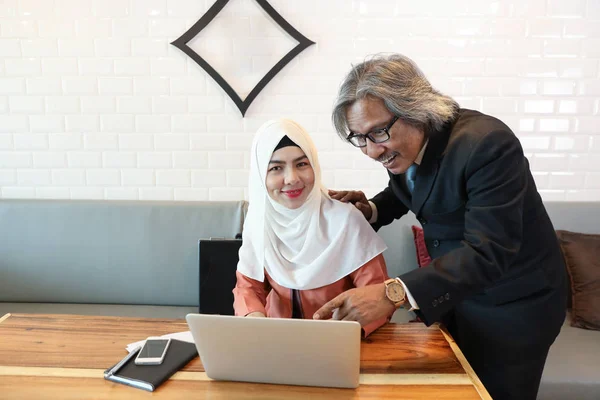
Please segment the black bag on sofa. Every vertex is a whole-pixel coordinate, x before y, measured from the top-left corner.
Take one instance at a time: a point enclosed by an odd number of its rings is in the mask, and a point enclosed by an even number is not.
[[[236,271],[239,258],[238,254],[242,243],[242,239],[216,239],[212,238],[199,240],[199,313],[207,314],[234,315],[233,304],[234,299],[232,291],[236,284]]]

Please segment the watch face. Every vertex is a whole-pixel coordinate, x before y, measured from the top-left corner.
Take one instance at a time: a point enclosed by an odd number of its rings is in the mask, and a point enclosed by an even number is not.
[[[394,302],[398,302],[403,300],[404,296],[405,295],[404,290],[401,284],[397,282],[393,282],[388,285],[386,289],[386,293],[389,299]]]

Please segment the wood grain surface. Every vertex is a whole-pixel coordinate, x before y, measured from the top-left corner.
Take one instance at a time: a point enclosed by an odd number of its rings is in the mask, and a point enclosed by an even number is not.
[[[462,353],[458,357],[449,342],[451,338],[437,326],[427,327],[419,323],[386,325],[361,342],[361,386],[355,390],[273,385],[233,382],[216,382],[207,378],[198,357],[152,394],[139,390],[105,381],[102,377],[103,370],[114,364],[126,354],[125,345],[148,337],[189,330],[184,320],[150,319],[96,316],[8,314],[0,319],[0,398],[35,398],[59,398],[70,399],[88,398],[135,399],[151,395],[165,398],[232,399],[281,399],[385,399],[389,398],[487,399],[485,390],[472,371],[465,371]]]
[[[75,368],[107,368],[122,358],[126,354],[125,345],[152,336],[188,330],[187,324],[182,320],[148,319],[109,317],[62,315],[39,315],[13,314],[0,325],[0,365]],[[418,322],[408,324],[387,324],[361,342],[361,373],[406,373],[410,374],[427,373],[446,373],[453,374],[465,372],[438,326],[426,327]],[[182,370],[186,371],[204,371],[200,359],[196,358]]]

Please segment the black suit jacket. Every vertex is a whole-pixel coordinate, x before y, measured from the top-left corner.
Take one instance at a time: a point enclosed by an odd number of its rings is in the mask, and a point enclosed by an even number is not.
[[[388,187],[372,199],[378,209],[378,219],[373,228],[378,229],[412,210],[422,224],[427,248],[433,260],[429,266],[411,271],[400,276],[420,307],[419,315],[427,325],[437,321],[445,322],[469,359],[497,352],[548,347],[557,334],[564,319],[566,303],[565,266],[555,232],[538,193],[520,142],[507,126],[497,119],[471,110],[462,109],[455,121],[446,125],[442,131],[432,133],[417,175],[413,197],[409,197],[404,188],[404,175],[391,175]]]

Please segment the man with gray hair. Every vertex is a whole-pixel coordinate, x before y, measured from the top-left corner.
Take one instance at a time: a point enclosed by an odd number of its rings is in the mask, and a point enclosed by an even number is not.
[[[395,54],[375,57],[353,67],[343,82],[333,111],[333,122],[339,135],[386,168],[390,178],[388,187],[369,201],[361,191],[331,191],[332,198],[354,203],[376,230],[412,210],[422,225],[426,247],[432,260],[429,264],[381,284],[347,291],[323,306],[314,316],[318,319],[333,318],[358,321],[364,326],[401,306],[411,307],[426,325],[443,322],[494,399],[535,399],[549,348],[560,330],[566,312],[566,274],[564,262],[554,229],[538,193],[520,142],[510,129],[498,119],[472,110],[463,109],[452,99],[435,90],[415,64],[407,57]]]

